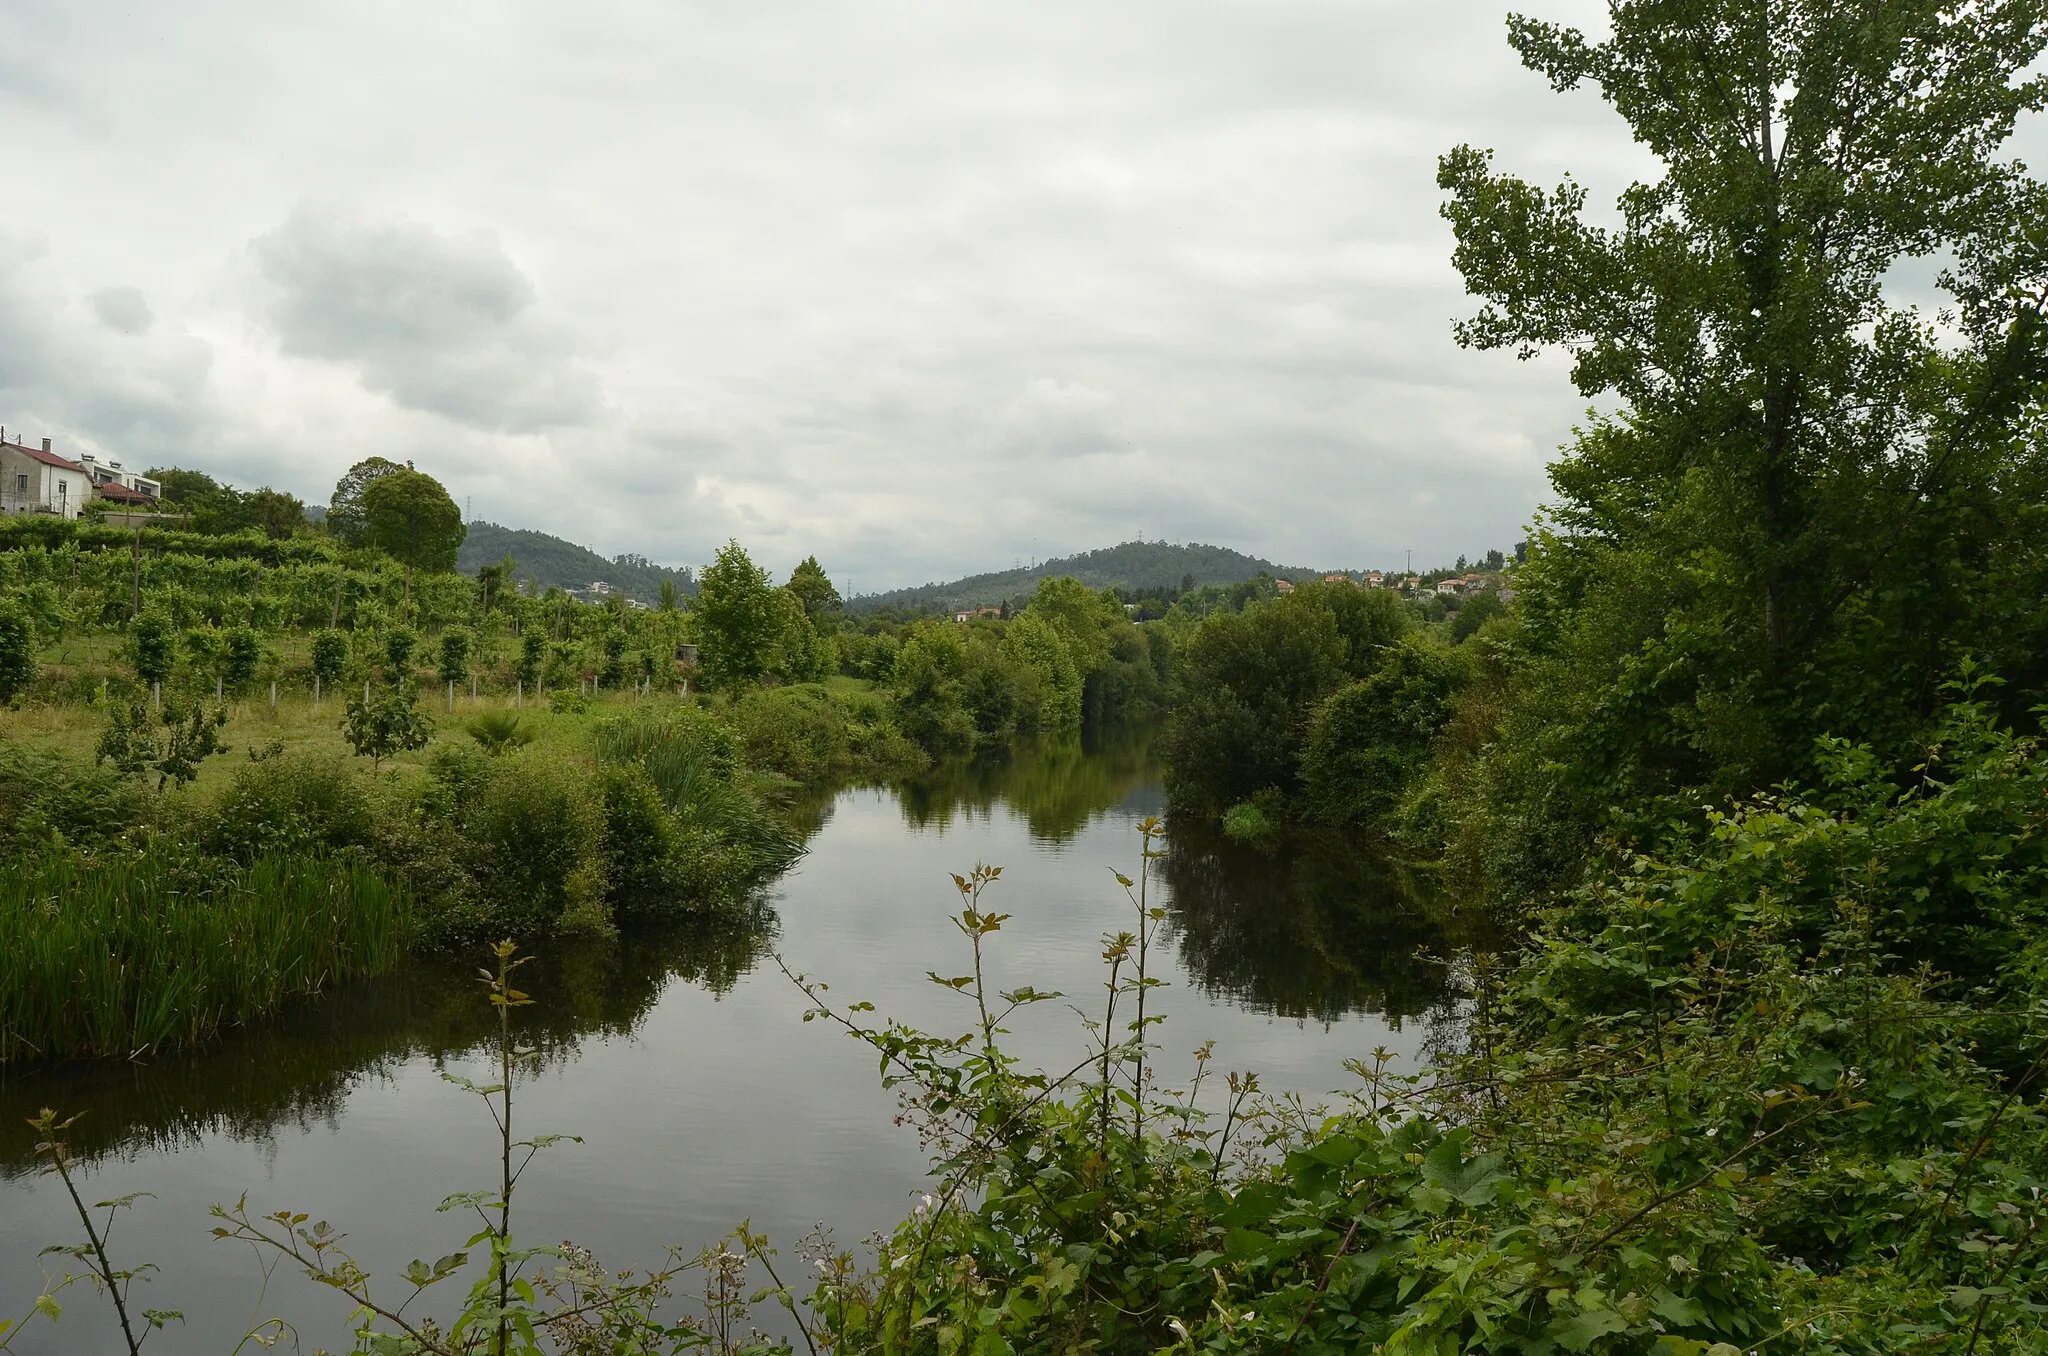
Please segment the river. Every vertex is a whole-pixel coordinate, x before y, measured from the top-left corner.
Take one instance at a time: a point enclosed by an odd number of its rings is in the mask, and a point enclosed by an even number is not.
[[[965,973],[951,874],[984,862],[1004,868],[982,903],[1012,916],[989,951],[996,982],[1067,993],[1018,1016],[1011,1045],[1033,1063],[1064,1069],[1082,1059],[1089,1037],[1075,1008],[1100,1011],[1100,935],[1134,926],[1133,908],[1112,873],[1138,874],[1139,821],[1164,809],[1155,766],[1134,742],[1026,748],[1011,759],[950,766],[909,787],[822,792],[798,809],[814,827],[807,857],[763,892],[745,921],[544,954],[529,972],[537,1004],[521,1014],[544,1062],[519,1092],[520,1131],[582,1136],[543,1155],[521,1184],[515,1226],[526,1241],[575,1240],[614,1267],[659,1261],[671,1243],[695,1250],[746,1218],[785,1248],[822,1221],[849,1245],[901,1218],[926,1179],[916,1136],[894,1124],[895,1097],[878,1086],[874,1056],[826,1024],[801,1020],[806,1003],[775,962],[830,983],[832,999],[874,1001],[878,1014],[957,1034],[969,1025],[966,1002],[925,975]],[[148,1190],[114,1225],[114,1265],[156,1264],[133,1305],[182,1310],[186,1319],[149,1340],[153,1356],[225,1356],[255,1320],[279,1314],[300,1327],[303,1349],[346,1347],[344,1300],[281,1271],[267,1287],[249,1250],[211,1241],[208,1205],[247,1196],[253,1210],[302,1210],[347,1232],[351,1251],[376,1274],[459,1248],[475,1218],[435,1212],[443,1196],[495,1182],[495,1135],[485,1107],[442,1080],[443,1072],[489,1076],[482,1043],[491,1019],[472,965],[434,964],[327,995],[191,1057],[14,1075],[0,1086],[0,1318],[23,1314],[40,1288],[39,1247],[77,1240],[76,1221],[56,1182],[35,1173],[24,1119],[43,1105],[86,1114],[73,1133],[89,1200]],[[1216,1069],[1256,1070],[1265,1089],[1319,1099],[1351,1081],[1343,1063],[1385,1046],[1412,1067],[1456,1005],[1447,947],[1393,873],[1331,844],[1272,851],[1194,840],[1172,843],[1149,888],[1170,913],[1153,966],[1170,982],[1152,1000],[1169,1018],[1157,1034],[1165,1077],[1184,1079],[1198,1043],[1214,1041]],[[104,1301],[73,1286],[60,1324],[32,1323],[10,1350],[36,1356],[114,1351],[118,1340]]]

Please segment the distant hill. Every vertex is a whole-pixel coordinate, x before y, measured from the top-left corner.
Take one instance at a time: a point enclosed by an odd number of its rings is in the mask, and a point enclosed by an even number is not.
[[[1227,548],[1200,544],[1174,544],[1162,542],[1131,542],[1040,563],[1036,567],[975,575],[959,580],[860,595],[848,603],[853,612],[889,609],[936,612],[965,607],[998,605],[1006,599],[1020,599],[1032,592],[1041,579],[1069,575],[1096,589],[1119,587],[1135,590],[1179,588],[1191,579],[1194,586],[1235,584],[1263,573],[1277,577],[1304,578],[1323,573],[1309,568],[1286,567]]]
[[[508,553],[513,557],[517,581],[535,580],[540,587],[585,588],[597,580],[610,583],[632,599],[651,605],[658,603],[662,581],[673,578],[683,595],[694,595],[698,588],[689,567],[673,568],[657,565],[642,556],[624,555],[608,559],[584,547],[543,532],[507,528],[490,522],[474,521],[467,524],[467,533],[457,556],[457,569],[472,575],[482,565],[497,563]]]

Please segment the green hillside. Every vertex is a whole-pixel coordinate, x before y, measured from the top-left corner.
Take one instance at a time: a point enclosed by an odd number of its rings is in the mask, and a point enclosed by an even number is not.
[[[532,578],[544,589],[550,586],[581,589],[598,580],[610,583],[635,600],[652,605],[658,601],[663,580],[672,578],[685,596],[697,592],[692,570],[687,567],[674,568],[658,565],[639,555],[622,555],[608,559],[587,548],[543,532],[512,528],[477,520],[467,525],[467,534],[458,553],[458,570],[472,574],[482,565],[496,563],[509,553],[515,561],[515,578],[522,582]]]
[[[1321,573],[1304,567],[1286,567],[1227,548],[1196,543],[1128,542],[1119,545],[1043,562],[1034,567],[974,575],[958,580],[861,595],[849,604],[856,611],[884,610],[939,611],[972,606],[992,606],[1030,594],[1041,579],[1069,575],[1095,588],[1123,587],[1131,590],[1174,589],[1191,582],[1194,586],[1235,584],[1260,574],[1297,578]]]

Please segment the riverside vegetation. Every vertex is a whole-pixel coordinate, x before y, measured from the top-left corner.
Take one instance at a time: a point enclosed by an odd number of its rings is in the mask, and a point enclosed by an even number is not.
[[[865,1259],[820,1242],[799,1286],[750,1232],[704,1260],[710,1305],[686,1322],[652,1315],[660,1297],[575,1256],[515,1249],[507,1220],[520,1149],[508,1126],[519,1045],[505,1026],[500,1189],[455,1203],[487,1212],[466,1256],[416,1264],[407,1286],[474,1282],[457,1318],[431,1329],[365,1302],[358,1333],[364,1351],[743,1350],[747,1268],[796,1329],[777,1350],[1043,1352],[2014,1353],[2048,1351],[2048,917],[2048,766],[2036,731],[2048,686],[2040,391],[2048,369],[2048,191],[2000,153],[2018,118],[2047,104],[2048,8],[2028,2],[1612,4],[1606,39],[1516,17],[1509,37],[1526,64],[1560,89],[1593,84],[1662,169],[1596,228],[1576,183],[1541,190],[1461,147],[1440,162],[1458,265],[1483,307],[1458,333],[1472,347],[1569,351],[1578,390],[1602,403],[1553,469],[1555,504],[1514,575],[1513,603],[1463,636],[1343,585],[1218,611],[1178,645],[1167,746],[1172,814],[1239,828],[1336,824],[1435,869],[1448,897],[1507,943],[1471,951],[1464,1039],[1425,1078],[1363,1055],[1352,1092],[1323,1114],[1262,1097],[1251,1075],[1214,1073],[1198,1048],[1177,1091],[1150,992],[1159,824],[1147,823],[1128,929],[1108,938],[1087,1057],[1066,1070],[1027,1070],[1004,1051],[1005,1030],[1052,997],[1000,971],[999,873],[960,876],[961,973],[931,978],[962,1001],[964,1035],[887,1024],[801,975],[814,1014],[867,1045],[935,1154],[932,1197]],[[965,628],[896,678],[902,731],[932,743],[974,742],[1007,706],[981,689],[975,657],[1004,647]],[[232,1213],[221,1227],[346,1290],[363,1284],[313,1221]],[[1886,291],[1903,262],[1937,256],[1947,311],[1925,317]],[[88,1231],[78,1261],[124,1301],[135,1282]],[[1055,660],[1037,695],[1072,710]],[[48,1119],[45,1157],[62,1167],[61,1120]]]
[[[233,493],[192,472],[166,473],[166,485],[215,508],[212,532],[17,518],[0,525],[0,694],[9,700],[0,750],[0,841],[23,867],[0,892],[7,947],[0,975],[0,1064],[167,1051],[273,1009],[289,997],[387,969],[408,956],[510,932],[534,943],[728,911],[803,850],[784,803],[792,783],[912,776],[942,757],[1144,717],[1161,701],[1170,647],[1149,640],[1114,600],[1065,580],[1049,580],[1017,615],[968,628],[932,621],[852,625],[817,562],[805,561],[782,588],[729,543],[688,601],[671,589],[653,610],[517,589],[511,560],[464,578],[449,571],[461,530],[445,491],[422,473],[364,464],[338,485],[329,529],[236,526]],[[230,904],[272,888],[291,925],[244,927]]]

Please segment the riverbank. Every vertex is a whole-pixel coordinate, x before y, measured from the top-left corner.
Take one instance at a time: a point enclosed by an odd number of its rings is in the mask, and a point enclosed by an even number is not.
[[[81,750],[98,710],[33,708],[0,716],[0,845],[17,864],[0,898],[0,1064],[86,1057],[133,1057],[189,1045],[334,984],[387,971],[413,954],[459,948],[508,933],[541,942],[733,910],[758,882],[801,855],[801,837],[772,805],[772,787],[746,765],[737,729],[692,703],[619,697],[531,712],[485,702],[427,747],[377,763],[349,756],[333,703],[287,702],[230,707],[215,734],[226,750],[194,758],[189,785],[170,778],[160,791]]]

